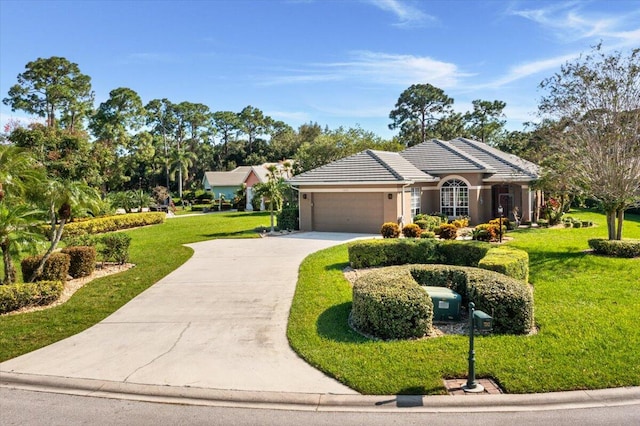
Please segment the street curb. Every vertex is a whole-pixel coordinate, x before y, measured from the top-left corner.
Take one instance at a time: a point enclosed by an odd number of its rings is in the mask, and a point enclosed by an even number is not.
[[[386,395],[348,395],[230,390],[155,385],[5,372],[0,372],[0,387],[14,389],[116,399],[187,405],[308,411],[343,412],[497,412],[542,411],[640,405],[640,387],[628,387],[598,390],[588,390],[534,394],[472,395],[458,396]]]

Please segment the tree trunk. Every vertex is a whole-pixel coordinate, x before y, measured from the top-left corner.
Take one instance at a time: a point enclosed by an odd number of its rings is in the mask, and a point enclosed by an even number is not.
[[[625,209],[621,208],[617,210],[617,215],[618,223],[617,225],[616,240],[622,240],[622,233],[624,218],[624,213]]]
[[[271,229],[271,233],[273,233],[275,232],[274,223],[274,210],[273,201],[271,200],[269,201],[270,207],[270,219]]]
[[[53,252],[57,247],[62,235],[64,226],[67,220],[63,218],[60,222],[60,224],[55,230],[54,234],[52,235],[52,239],[50,247],[40,261],[36,269],[30,278],[27,282],[34,282],[38,276],[42,273],[45,264]]]
[[[616,210],[608,210],[606,213],[607,221],[608,235],[608,239],[610,240],[614,240],[615,238],[615,228]]]
[[[1,248],[3,256],[4,268],[5,275],[2,284],[11,284],[16,282],[16,270],[13,264],[12,258],[9,249],[8,245],[2,244]]]

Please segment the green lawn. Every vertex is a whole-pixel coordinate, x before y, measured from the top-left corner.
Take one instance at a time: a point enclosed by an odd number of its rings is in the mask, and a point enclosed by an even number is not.
[[[0,362],[42,347],[75,334],[99,322],[140,293],[185,262],[192,254],[192,250],[182,245],[217,238],[254,238],[259,236],[252,229],[269,224],[269,212],[260,213],[222,213],[170,219],[163,224],[126,231],[132,238],[129,260],[137,266],[125,272],[95,280],[78,291],[68,302],[55,308],[24,314],[0,316]]]
[[[488,336],[476,338],[476,377],[490,377],[496,380],[505,391],[511,393],[527,393],[640,385],[640,259],[614,259],[585,253],[588,238],[607,236],[604,215],[581,211],[571,216],[597,223],[598,227],[575,229],[533,229],[509,233],[515,238],[509,244],[527,251],[530,255],[531,281],[534,286],[536,322],[540,332],[532,336]],[[442,378],[466,377],[467,368],[468,337],[453,336],[415,341],[380,342],[363,338],[348,327],[347,322],[351,304],[351,290],[341,271],[347,264],[346,244],[312,254],[303,262],[289,321],[288,336],[292,347],[308,362],[357,390],[367,394],[445,394]],[[640,216],[628,216],[623,235],[628,238],[640,238]]]

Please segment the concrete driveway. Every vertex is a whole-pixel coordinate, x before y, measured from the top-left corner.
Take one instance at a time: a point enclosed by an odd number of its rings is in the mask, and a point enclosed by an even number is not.
[[[286,326],[300,262],[310,253],[363,236],[362,234],[300,233],[287,236],[252,239],[213,240],[189,245],[196,251],[190,260],[100,323],[79,334],[36,351],[0,364],[0,372],[6,372],[74,378],[80,378],[143,384],[179,386],[234,390],[317,393],[352,394],[356,392],[319,372],[302,360],[290,349],[286,336]]]

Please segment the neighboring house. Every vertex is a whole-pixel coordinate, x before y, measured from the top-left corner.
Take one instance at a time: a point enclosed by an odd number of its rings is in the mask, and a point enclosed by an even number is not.
[[[502,206],[504,215],[513,220],[513,209],[517,206],[521,221],[532,221],[534,207],[539,198],[530,187],[531,182],[538,178],[540,171],[537,165],[479,142],[459,137],[451,141],[429,140],[399,153],[367,150],[293,177],[287,181],[299,190],[300,230],[377,233],[384,222],[410,223],[417,213],[440,213],[451,217],[468,216],[472,224],[484,223],[498,216],[498,207]]]
[[[236,192],[245,184],[247,189],[247,201],[246,210],[252,210],[251,201],[253,197],[252,187],[257,183],[266,182],[269,177],[269,167],[274,165],[279,169],[283,170],[283,163],[266,163],[258,166],[241,166],[231,171],[219,172],[205,172],[202,181],[204,190],[211,193],[213,199],[219,199],[222,193],[226,201],[232,201],[236,194]]]

